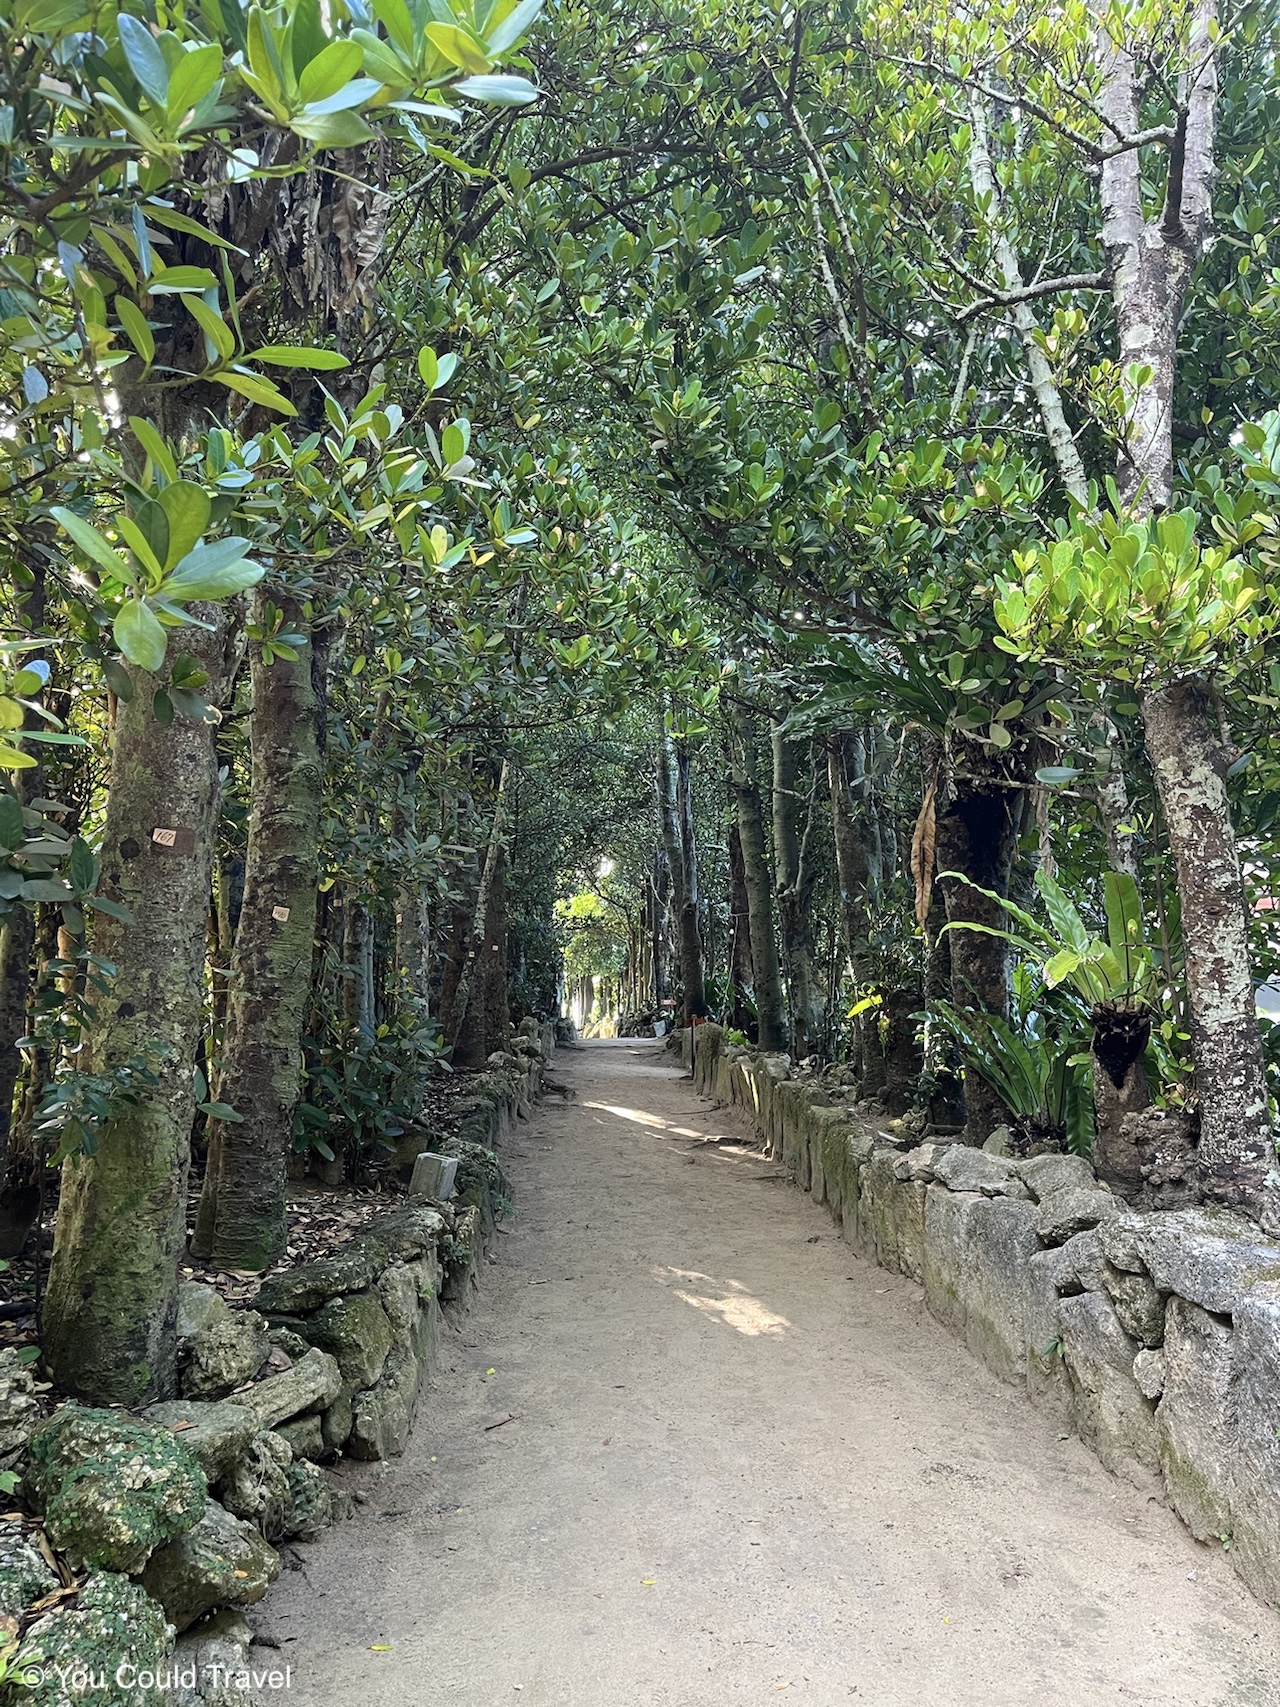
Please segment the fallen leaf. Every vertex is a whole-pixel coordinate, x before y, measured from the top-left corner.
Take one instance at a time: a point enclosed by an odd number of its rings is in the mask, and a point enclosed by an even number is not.
[[[370,1651],[377,1652],[385,1652],[392,1651],[392,1644],[375,1644],[370,1646]]]

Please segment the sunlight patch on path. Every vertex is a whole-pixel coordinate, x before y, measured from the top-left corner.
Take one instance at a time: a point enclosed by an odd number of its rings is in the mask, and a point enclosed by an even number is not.
[[[672,1288],[674,1295],[682,1301],[724,1323],[746,1337],[781,1336],[792,1324],[787,1318],[772,1310],[741,1283],[731,1279],[721,1282],[712,1276],[671,1266],[654,1268],[653,1275],[664,1287],[669,1285],[669,1277],[727,1289],[720,1297],[686,1290],[680,1287]]]

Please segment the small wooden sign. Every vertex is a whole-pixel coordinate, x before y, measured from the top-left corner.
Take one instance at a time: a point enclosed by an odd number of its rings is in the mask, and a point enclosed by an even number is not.
[[[290,915],[290,908],[276,905],[272,910],[272,916],[275,921],[282,923],[287,921]]]

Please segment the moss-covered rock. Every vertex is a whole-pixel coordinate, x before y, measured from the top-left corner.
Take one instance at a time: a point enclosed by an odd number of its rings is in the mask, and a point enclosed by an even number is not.
[[[0,1615],[15,1615],[59,1586],[59,1580],[42,1555],[34,1534],[19,1521],[0,1521]]]
[[[179,1342],[186,1342],[203,1330],[226,1318],[230,1311],[226,1301],[214,1287],[193,1281],[186,1281],[180,1284],[176,1333]]]
[[[392,1259],[393,1251],[373,1232],[367,1231],[351,1240],[328,1257],[269,1275],[263,1281],[256,1301],[259,1309],[272,1316],[316,1310],[330,1298],[367,1288]]]
[[[256,1417],[243,1407],[223,1401],[207,1402],[188,1399],[162,1402],[149,1407],[145,1413],[146,1419],[177,1434],[184,1446],[200,1464],[210,1484],[219,1481],[248,1449],[260,1429]]]
[[[23,1451],[40,1416],[39,1405],[34,1393],[34,1371],[31,1365],[20,1362],[17,1349],[11,1347],[0,1351],[0,1466],[10,1463]]]
[[[211,1400],[222,1399],[258,1374],[270,1351],[267,1324],[262,1316],[252,1311],[229,1311],[226,1315],[200,1329],[189,1341],[189,1361],[182,1372],[181,1383],[183,1393],[193,1398]]]
[[[318,1459],[327,1455],[328,1450],[324,1441],[322,1417],[315,1413],[280,1424],[276,1432],[288,1443],[295,1458]]]
[[[287,1469],[288,1499],[282,1520],[282,1533],[285,1537],[306,1540],[312,1539],[342,1513],[343,1502],[318,1466],[304,1459],[296,1458]]]
[[[26,1633],[13,1671],[20,1680],[11,1696],[0,1698],[27,1707],[110,1707],[154,1707],[163,1697],[173,1633],[160,1606],[136,1584],[120,1574],[95,1572],[86,1579],[74,1603],[53,1609],[35,1622]]]
[[[249,1605],[261,1599],[280,1572],[280,1558],[253,1525],[234,1516],[218,1503],[209,1499],[199,1522],[187,1533],[153,1552],[141,1577],[142,1586],[162,1606],[169,1620],[180,1632],[213,1609],[229,1605]]]
[[[403,1453],[408,1441],[421,1380],[421,1366],[414,1354],[396,1346],[389,1356],[383,1376],[377,1386],[356,1395],[354,1402],[354,1421],[348,1449],[351,1456],[368,1460],[383,1460]]]
[[[49,1539],[75,1563],[106,1571],[138,1572],[156,1547],[188,1531],[202,1515],[207,1495],[207,1478],[194,1457],[170,1430],[117,1413],[67,1404],[33,1432],[29,1443],[30,1461],[23,1492],[37,1510],[43,1512]]]
[[[292,1497],[288,1470],[293,1461],[292,1449],[281,1436],[273,1432],[264,1432],[257,1435],[246,1452],[216,1488],[217,1497],[234,1515],[253,1523],[268,1541],[282,1538]]]
[[[333,1402],[343,1382],[337,1362],[329,1353],[314,1347],[289,1369],[269,1377],[234,1395],[231,1402],[251,1412],[262,1429],[270,1429],[294,1416],[323,1409]]]
[[[336,1359],[344,1384],[356,1389],[372,1386],[378,1380],[392,1342],[391,1325],[378,1297],[372,1292],[363,1291],[330,1300],[309,1319],[301,1330],[314,1346],[329,1353]]]

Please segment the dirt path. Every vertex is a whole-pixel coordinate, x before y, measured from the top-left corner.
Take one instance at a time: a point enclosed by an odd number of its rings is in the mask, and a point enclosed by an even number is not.
[[[404,1461],[348,1472],[368,1495],[355,1520],[327,1533],[272,1592],[258,1619],[295,1671],[291,1707],[551,1707],[723,1707],[771,1702],[909,1707],[1275,1707],[1280,1701],[1280,1621],[1245,1594],[1221,1552],[1193,1544],[1172,1514],[1109,1477],[1084,1448],[987,1373],[926,1315],[918,1288],[854,1257],[823,1212],[756,1154],[701,1138],[742,1132],[734,1114],[709,1112],[654,1044],[600,1044],[558,1054],[554,1072],[577,1088],[576,1102],[549,1098],[503,1150],[521,1205],[470,1315],[444,1336],[441,1365]]]

